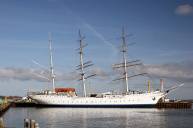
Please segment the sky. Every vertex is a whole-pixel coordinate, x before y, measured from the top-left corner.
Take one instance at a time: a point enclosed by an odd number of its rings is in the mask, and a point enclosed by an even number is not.
[[[140,59],[143,63],[143,67],[137,68],[140,72],[147,72],[149,77],[145,78],[138,78],[129,80],[129,87],[133,89],[142,90],[147,89],[147,81],[150,80],[154,90],[159,87],[159,80],[164,78],[164,84],[165,88],[169,88],[174,85],[185,84],[170,94],[169,97],[183,99],[193,99],[193,62],[192,58],[193,54],[193,1],[191,0],[105,0],[40,0],[0,0],[0,53],[1,57],[0,66],[0,95],[16,95],[25,96],[27,91],[37,91],[51,88],[51,83],[39,76],[48,75],[47,70],[49,67],[48,32],[52,33],[53,46],[54,66],[56,77],[56,87],[74,87],[81,94],[82,89],[80,83],[76,80],[80,77],[77,74],[76,67],[79,63],[79,56],[76,50],[78,47],[78,29],[85,37],[84,42],[88,44],[84,51],[84,61],[91,60],[95,65],[86,70],[86,73],[96,73],[97,77],[87,80],[87,91],[91,93],[97,92],[112,91],[112,90],[119,91],[123,90],[124,86],[122,82],[112,82],[113,79],[120,76],[120,72],[112,70],[112,64],[121,62],[122,57],[120,51],[121,40],[120,39],[122,26],[127,34],[132,35],[127,37],[127,42],[135,44],[128,47],[128,60]]]

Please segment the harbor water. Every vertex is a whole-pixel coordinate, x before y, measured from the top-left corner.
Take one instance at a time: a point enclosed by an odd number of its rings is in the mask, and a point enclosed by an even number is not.
[[[10,108],[3,116],[4,123],[6,127],[13,128],[22,128],[24,123],[24,119],[27,118],[36,120],[39,124],[40,128],[146,128],[144,127],[151,128],[192,128],[193,124],[193,109],[153,109],[155,108],[150,109],[118,108],[34,108],[24,108]]]

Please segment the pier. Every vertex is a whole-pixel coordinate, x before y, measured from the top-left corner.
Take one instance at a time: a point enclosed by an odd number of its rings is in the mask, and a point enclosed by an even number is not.
[[[155,107],[161,109],[161,108],[165,108],[168,109],[166,108],[179,109],[191,109],[192,107],[192,102],[188,101],[190,102],[186,101],[176,101],[172,102],[160,102],[155,105]]]
[[[13,102],[11,106],[12,107],[37,107],[38,105],[36,103],[32,102]]]
[[[10,103],[5,103],[7,104],[1,104],[0,107],[0,116],[1,116],[9,109],[10,105]]]
[[[9,109],[10,105],[11,104],[7,103],[5,104],[1,104],[0,107],[0,116],[2,116],[6,110],[7,111]]]
[[[9,109],[10,105],[9,101],[8,103],[6,96],[2,101],[1,99],[0,106],[0,118],[4,113],[5,112]]]

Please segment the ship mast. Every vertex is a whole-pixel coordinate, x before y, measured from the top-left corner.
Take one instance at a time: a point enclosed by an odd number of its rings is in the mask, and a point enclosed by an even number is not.
[[[122,78],[125,82],[126,90],[126,94],[128,94],[130,92],[128,83],[128,79],[134,77],[147,74],[148,73],[142,73],[129,76],[128,75],[128,67],[130,67],[139,65],[143,64],[140,61],[140,60],[127,61],[128,45],[126,42],[126,37],[127,35],[125,34],[124,27],[122,29],[122,34],[121,38],[122,42],[121,50],[123,58],[123,59],[122,63],[116,64],[114,64],[112,65],[113,69],[120,68],[124,69],[123,70],[123,77],[118,78],[112,81],[122,80]]]
[[[50,61],[50,76],[52,84],[52,89],[54,93],[55,91],[55,77],[54,70],[53,61],[52,48],[52,40],[51,33],[49,33],[49,47]]]
[[[121,51],[123,54],[123,59],[124,69],[124,73],[123,74],[125,78],[126,92],[130,91],[129,90],[128,85],[128,79],[127,66],[126,53],[127,55],[127,48],[125,36],[124,28],[122,28],[122,38],[121,36],[122,40],[122,51]]]
[[[86,79],[96,75],[97,74],[88,75],[90,76],[85,76],[84,68],[85,68],[89,67],[93,65],[91,61],[84,62],[83,54],[84,56],[83,52],[83,48],[87,46],[88,45],[83,43],[84,38],[81,34],[80,29],[79,31],[79,48],[78,48],[80,56],[80,65],[79,65],[75,67],[79,67],[75,70],[80,70],[80,74],[81,78],[80,79],[78,79],[82,81],[83,93],[84,97],[88,96],[87,95],[86,86],[85,81]]]
[[[80,47],[80,53],[79,51],[80,57],[80,63],[81,75],[83,90],[85,98],[87,93],[86,92],[85,80],[85,76],[83,64],[83,38],[80,32],[80,29],[79,31],[79,35],[80,41],[79,39]]]

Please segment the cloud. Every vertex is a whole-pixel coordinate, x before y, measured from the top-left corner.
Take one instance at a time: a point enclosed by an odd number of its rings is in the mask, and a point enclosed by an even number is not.
[[[102,69],[98,67],[94,67],[94,68],[90,70],[90,74],[96,74],[96,76],[100,78],[105,79],[109,78],[109,74]]]
[[[6,68],[0,68],[0,80],[3,81],[12,80],[16,80],[23,81],[32,80],[40,82],[49,82],[50,75],[48,70],[39,69],[29,68],[20,68],[8,67]],[[71,81],[78,80],[80,77],[79,72],[73,71],[75,72],[70,72],[66,73],[62,72],[56,72],[56,81]],[[99,78],[103,78],[103,79],[107,78],[108,75],[100,68],[96,67],[89,71],[89,74],[96,74]]]
[[[151,77],[158,78],[166,78],[182,82],[193,82],[193,61],[182,61],[184,62],[174,63],[156,64],[152,64],[146,65],[139,67],[137,72],[144,72],[148,73]],[[49,71],[41,69],[27,68],[17,68],[9,67],[7,68],[0,68],[0,79],[1,81],[14,79],[12,80],[18,80],[23,81],[32,80],[40,82],[48,82],[48,80],[43,77],[49,78]],[[56,81],[75,81],[79,79],[80,77],[79,72],[75,71],[73,72],[56,72]],[[110,81],[112,76],[112,72],[110,73],[98,67],[94,67],[87,71],[86,70],[86,75],[95,74],[97,75],[97,78]]]
[[[41,73],[42,73],[42,72],[32,69],[27,69],[17,68],[13,68],[9,67],[7,68],[1,68],[0,71],[0,79],[3,80],[7,80],[12,79],[23,80],[21,81],[26,80],[32,80],[36,79],[38,81],[45,81],[41,78],[40,78],[33,74],[34,73],[38,73],[36,72]]]
[[[50,81],[47,79],[51,76],[49,76],[49,71],[40,69],[26,68],[18,68],[9,67],[5,68],[0,68],[0,80],[12,80],[10,79],[24,81],[29,80],[33,80],[41,82],[46,82]],[[75,79],[76,73],[72,72],[74,73],[68,73],[68,75],[64,73],[59,73],[59,75],[58,75],[56,80],[60,81],[65,80],[71,80]],[[72,75],[73,74],[75,75]]]
[[[188,15],[192,15],[193,13],[193,6],[189,4],[182,4],[184,5],[180,5],[176,8],[175,13],[179,15],[185,15],[183,16]]]
[[[147,73],[151,76],[159,78],[166,78],[182,82],[193,82],[193,61],[184,61],[182,62],[176,63],[172,63],[156,65],[145,65],[145,66],[140,68],[140,70]]]

